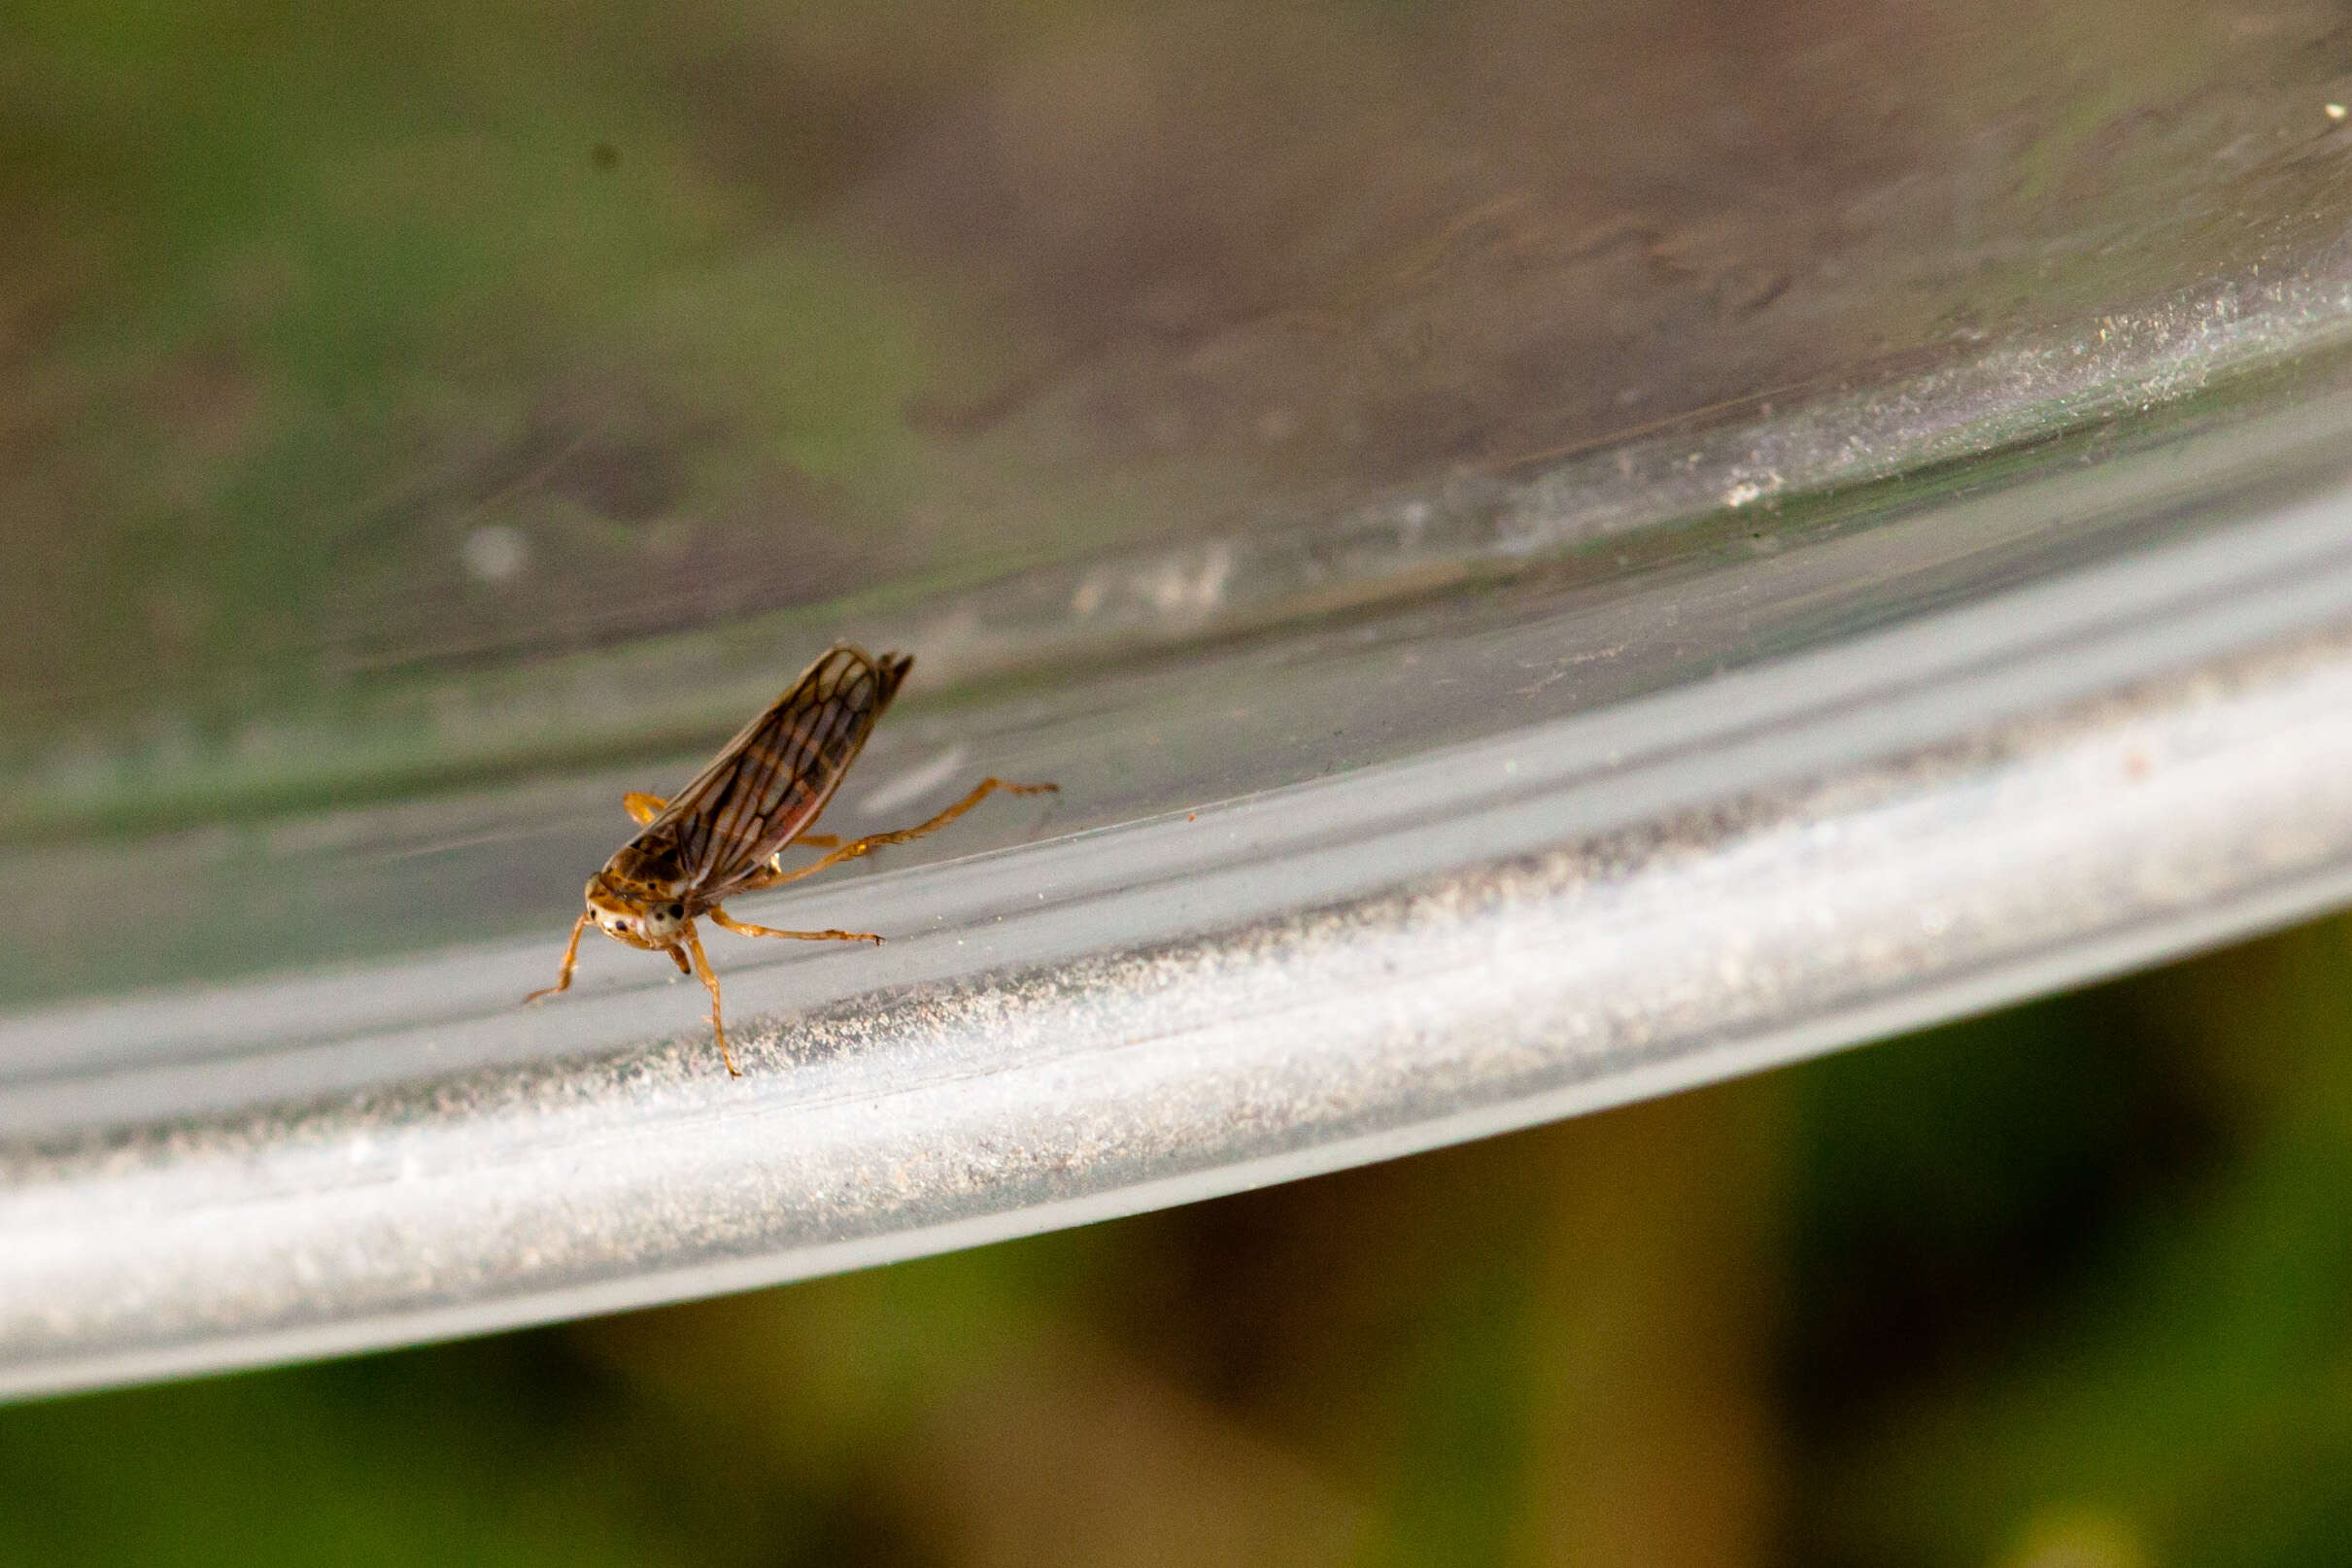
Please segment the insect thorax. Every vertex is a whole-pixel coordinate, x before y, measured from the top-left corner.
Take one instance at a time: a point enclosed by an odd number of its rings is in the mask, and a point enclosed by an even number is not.
[[[654,846],[635,840],[617,851],[595,878],[613,897],[643,904],[677,899],[684,879],[677,862],[674,844],[665,842]]]

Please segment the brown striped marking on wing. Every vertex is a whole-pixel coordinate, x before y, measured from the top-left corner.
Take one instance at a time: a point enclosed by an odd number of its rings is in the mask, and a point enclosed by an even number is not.
[[[828,803],[912,664],[911,657],[887,653],[878,660],[850,644],[838,644],[817,659],[777,701],[748,724],[637,837],[647,847],[673,847],[685,891],[713,903],[808,826]]]

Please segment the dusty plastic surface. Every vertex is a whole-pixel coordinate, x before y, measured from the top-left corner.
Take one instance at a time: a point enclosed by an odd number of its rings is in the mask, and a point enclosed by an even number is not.
[[[1370,263],[1306,248],[1296,275],[1184,253],[1148,288],[1101,256],[978,225],[1034,313],[1062,277],[1071,338],[953,416],[910,403],[912,514],[980,494],[973,532],[934,549],[903,537],[806,604],[714,558],[740,601],[633,624],[672,555],[532,587],[498,618],[387,561],[324,641],[267,653],[336,681],[291,695],[222,664],[183,712],[137,712],[17,674],[0,889],[24,919],[0,1007],[0,1391],[36,1392],[414,1340],[785,1279],[1293,1177],[1706,1080],[2086,978],[2319,909],[2352,896],[2352,286],[2333,34],[2289,18],[2199,61],[2122,61],[2104,90],[2041,82],[1975,143],[1904,136],[1840,161],[1817,125],[1740,177],[1729,122],[1619,145],[1595,187],[1470,189],[1346,141],[1522,146],[1527,124],[1333,119],[1315,206],[1261,206],[1326,224],[1386,193]],[[537,1009],[585,876],[627,833],[622,792],[665,789],[834,634],[914,651],[918,667],[826,825],[859,832],[911,821],[985,772],[1058,780],[1054,801],[992,801],[946,835],[736,912],[767,923],[880,930],[880,950],[712,941],[747,1077],[725,1076],[693,988],[656,958],[595,942],[572,993]],[[998,176],[1034,178],[1068,73],[1153,72],[1160,43],[1110,32],[995,78]],[[545,517],[490,525],[472,493],[394,509],[490,578],[550,557]],[[914,255],[907,204],[943,198],[901,165],[846,204],[870,243]],[[1210,108],[1306,90],[1226,62]],[[993,559],[974,539],[1029,500],[1053,520]],[[1922,113],[1970,124],[1986,81],[1961,73]],[[1833,68],[1783,39],[1767,85]]]

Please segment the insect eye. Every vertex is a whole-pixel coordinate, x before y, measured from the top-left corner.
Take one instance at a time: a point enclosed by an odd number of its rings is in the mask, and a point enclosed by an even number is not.
[[[681,903],[670,903],[664,911],[666,917],[673,920],[681,919],[685,913]]]

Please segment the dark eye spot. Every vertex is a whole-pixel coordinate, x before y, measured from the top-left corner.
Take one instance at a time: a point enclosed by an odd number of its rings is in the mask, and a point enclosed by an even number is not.
[[[684,912],[683,905],[679,903],[672,903],[665,908],[665,913],[667,918],[674,920],[683,918]]]

